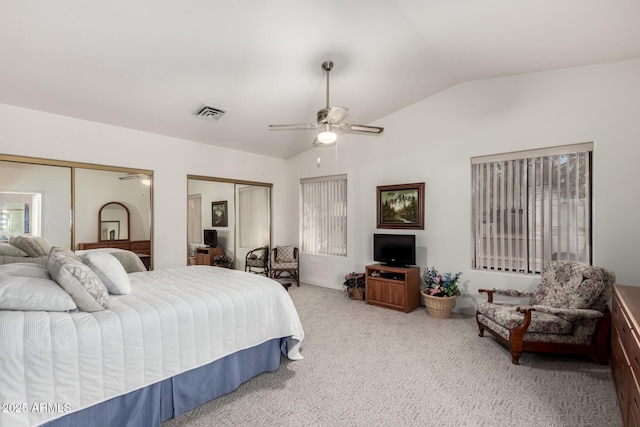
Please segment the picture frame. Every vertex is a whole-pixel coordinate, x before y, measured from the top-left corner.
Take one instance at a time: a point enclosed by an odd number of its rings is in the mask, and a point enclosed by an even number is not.
[[[227,201],[217,201],[211,203],[212,217],[212,227],[228,227],[228,218]]]
[[[377,228],[388,229],[424,229],[424,217],[425,199],[424,200],[425,182],[417,183],[393,185],[377,186],[377,195],[376,199],[377,211]]]

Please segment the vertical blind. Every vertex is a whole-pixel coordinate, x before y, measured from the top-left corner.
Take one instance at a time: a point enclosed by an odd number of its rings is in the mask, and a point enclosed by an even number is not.
[[[474,244],[474,268],[527,273],[539,273],[550,260],[573,260],[591,264],[591,169],[593,144],[589,143],[494,156],[472,158],[472,183],[473,199],[472,203]]]
[[[301,179],[301,250],[306,253],[347,256],[347,179],[346,174],[334,176],[306,179]]]
[[[188,195],[188,243],[201,243],[203,238],[202,229],[201,195]]]
[[[269,187],[255,186],[241,187],[238,192],[239,240],[241,248],[258,248],[269,244],[270,211],[269,204]]]

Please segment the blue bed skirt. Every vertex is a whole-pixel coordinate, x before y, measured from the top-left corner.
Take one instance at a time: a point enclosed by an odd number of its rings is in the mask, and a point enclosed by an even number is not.
[[[163,421],[176,417],[195,408],[208,401],[232,391],[245,381],[263,372],[272,372],[277,370],[280,364],[281,348],[285,348],[288,338],[270,340],[257,346],[240,351],[208,364],[177,375],[173,377],[132,392],[106,401],[43,424],[47,427],[129,426],[136,427],[159,427]]]

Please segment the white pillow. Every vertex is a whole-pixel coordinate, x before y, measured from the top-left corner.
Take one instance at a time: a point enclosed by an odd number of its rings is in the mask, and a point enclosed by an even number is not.
[[[120,261],[109,252],[100,251],[87,253],[84,258],[83,262],[93,270],[104,284],[110,294],[122,295],[131,293],[131,283],[128,275]]]
[[[1,242],[0,245],[0,255],[5,256],[22,257],[26,257],[28,256],[26,252],[15,246],[7,243]]]
[[[0,274],[11,276],[15,276],[32,277],[46,279],[51,280],[51,277],[46,266],[38,264],[25,262],[26,263],[12,263],[0,265]]]
[[[40,245],[33,237],[29,236],[12,236],[8,242],[25,252],[26,252],[28,256],[33,257],[40,257],[46,255]]]
[[[32,277],[14,276],[0,273],[0,310],[41,311],[69,311],[77,309],[76,305],[70,295],[55,282],[53,280],[37,277]]]
[[[40,236],[33,236],[33,240],[40,246],[44,255],[48,255],[52,246],[51,245],[49,241],[45,238]]]
[[[79,310],[90,312],[99,311],[109,307],[109,297],[107,289],[100,279],[87,265],[83,264],[79,257],[70,250],[58,247],[52,247],[48,260],[47,267],[52,277],[72,298]]]

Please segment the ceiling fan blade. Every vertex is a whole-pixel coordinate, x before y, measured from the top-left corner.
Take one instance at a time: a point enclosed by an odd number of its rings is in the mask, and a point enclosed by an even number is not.
[[[268,127],[273,130],[313,130],[318,129],[318,125],[314,123],[307,124],[272,124]]]
[[[379,135],[384,132],[384,128],[380,127],[363,125],[355,124],[345,124],[340,127],[346,132],[355,133],[367,134],[372,135]]]
[[[330,107],[330,109],[326,116],[325,121],[333,124],[339,124],[348,114],[349,109],[345,107],[336,106]]]

